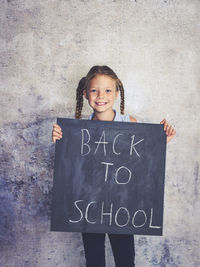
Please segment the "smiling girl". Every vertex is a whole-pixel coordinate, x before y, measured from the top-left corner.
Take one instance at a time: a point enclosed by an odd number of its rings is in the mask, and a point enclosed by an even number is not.
[[[88,103],[93,110],[93,112],[89,117],[90,120],[137,122],[134,116],[124,115],[124,89],[122,83],[113,70],[107,66],[93,66],[89,71],[86,77],[83,77],[80,81],[77,90],[76,101],[76,109],[75,118],[80,120],[83,103],[83,96],[87,99]],[[117,267],[131,267],[135,266],[134,260],[135,256],[134,239],[134,235],[112,234],[108,234],[112,249],[116,266]],[[86,263],[86,267],[105,267],[105,233],[82,233],[82,238],[85,251]],[[164,130],[167,136],[167,143],[173,138],[176,133],[175,129],[168,123],[166,119],[164,119],[159,123],[164,125]],[[62,138],[62,128],[57,124],[53,124],[52,139],[54,143]],[[113,106],[120,92],[121,97],[120,114],[113,108]]]

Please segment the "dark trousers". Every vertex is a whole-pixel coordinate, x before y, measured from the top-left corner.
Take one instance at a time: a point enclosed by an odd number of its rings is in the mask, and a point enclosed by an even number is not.
[[[131,267],[135,266],[134,262],[135,254],[134,241],[134,237],[133,235],[117,234],[108,234],[110,241],[116,266],[117,267]],[[103,233],[82,233],[83,245],[84,245],[86,261],[86,267],[105,267],[105,234]]]

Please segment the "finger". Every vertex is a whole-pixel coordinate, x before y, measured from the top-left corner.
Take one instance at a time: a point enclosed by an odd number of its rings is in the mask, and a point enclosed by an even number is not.
[[[60,127],[57,123],[54,123],[53,126],[55,126],[58,127],[56,126]]]
[[[62,131],[61,131],[57,129],[53,129],[52,133],[53,131],[53,133],[57,133],[62,135]]]
[[[52,138],[52,139],[55,144],[56,140],[60,140],[61,138],[55,136],[53,137]]]
[[[167,136],[167,142],[168,144],[170,140],[171,142],[172,137]]]
[[[59,139],[56,137],[52,137],[53,143],[57,142],[55,141]]]
[[[53,127],[53,131],[54,130],[61,132],[62,132],[62,130],[60,126],[58,125],[54,125]]]
[[[57,137],[53,137],[52,135],[52,139],[53,143],[55,143],[57,139]]]
[[[61,135],[57,133],[53,133],[52,136],[53,137],[60,138],[58,139],[62,138],[62,135]]]
[[[176,131],[172,125],[170,125],[170,130],[169,134],[172,135],[173,135],[177,132]]]
[[[61,127],[57,124],[54,124],[53,127],[54,129],[58,129],[58,130],[62,131]]]
[[[176,133],[176,131],[173,127],[172,135],[175,135]]]
[[[166,120],[167,119],[163,119],[160,123],[160,124],[164,124]]]
[[[53,128],[59,128],[60,126],[59,125],[55,123],[54,125],[53,123]]]
[[[168,136],[169,135],[171,130],[171,126],[172,127],[169,123],[166,128],[166,132]]]
[[[170,127],[170,129],[169,134],[172,135],[174,130],[174,128],[171,124]]]
[[[62,133],[62,130],[59,128],[53,128],[52,132],[53,131],[55,131],[59,133]]]
[[[170,125],[168,125],[167,130],[168,131],[166,131],[168,136],[170,136],[172,131],[172,126]]]
[[[173,127],[171,126],[169,133],[170,136],[173,135],[173,131],[174,131]]]
[[[164,126],[164,130],[165,132],[168,126],[168,122],[166,121],[165,120]]]
[[[55,140],[59,140],[63,137],[53,136],[52,137],[53,142],[57,141]]]
[[[174,136],[176,132],[176,130],[175,132],[174,130],[172,135],[168,135],[167,138],[167,143],[172,140],[172,139]]]

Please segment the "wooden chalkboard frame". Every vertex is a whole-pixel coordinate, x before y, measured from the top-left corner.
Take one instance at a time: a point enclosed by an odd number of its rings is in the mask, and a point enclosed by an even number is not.
[[[107,233],[151,235],[163,235],[163,227],[164,189],[165,171],[166,149],[166,135],[161,124],[118,122],[81,120],[61,118],[57,118],[57,123],[61,126],[63,133],[63,138],[56,141],[55,152],[52,208],[51,217],[51,231]]]

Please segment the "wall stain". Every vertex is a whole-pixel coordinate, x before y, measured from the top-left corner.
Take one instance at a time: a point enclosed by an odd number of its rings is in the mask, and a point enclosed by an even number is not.
[[[54,143],[52,144],[51,140],[48,136],[50,132],[54,120],[50,119],[37,119],[35,121],[26,123],[15,122],[4,125],[0,132],[1,138],[0,171],[1,169],[0,186],[0,218],[1,250],[5,246],[14,242],[16,233],[13,225],[17,219],[17,224],[22,225],[29,220],[28,217],[35,216],[43,221],[48,221],[50,218],[50,211],[52,191],[53,177]]]
[[[0,179],[0,244],[1,250],[2,250],[8,246],[12,245],[13,242],[15,242],[15,238],[14,227],[16,218],[16,214],[14,206],[14,198],[12,194],[10,192],[8,187],[8,183],[6,182],[1,178]]]
[[[197,200],[199,196],[199,162],[197,161],[195,162],[194,171],[194,193]]]
[[[168,243],[164,243],[163,246],[162,255],[161,259],[160,264],[161,267],[165,267],[167,263],[168,265],[170,262],[170,250],[168,245],[166,244]]]

